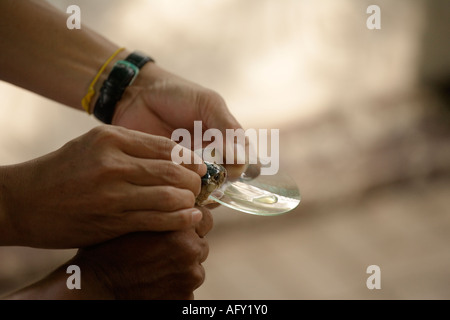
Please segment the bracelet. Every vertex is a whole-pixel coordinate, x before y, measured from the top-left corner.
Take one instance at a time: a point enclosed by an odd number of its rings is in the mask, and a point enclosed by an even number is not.
[[[133,52],[124,60],[117,61],[114,66],[108,77],[104,82],[100,90],[100,94],[94,107],[94,116],[104,123],[111,124],[117,102],[120,100],[126,88],[131,85],[139,73],[139,70],[148,62],[155,62],[152,58],[141,54],[137,52]]]
[[[81,102],[83,109],[89,114],[91,114],[89,106],[93,96],[95,95],[95,91],[94,87],[100,76],[103,72],[108,64],[113,60],[116,55],[125,49],[124,47],[117,49],[105,62],[98,72],[89,86],[87,94],[84,96]]]

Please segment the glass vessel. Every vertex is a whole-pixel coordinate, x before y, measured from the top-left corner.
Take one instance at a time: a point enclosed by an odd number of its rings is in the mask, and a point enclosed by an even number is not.
[[[209,195],[209,200],[212,200],[232,209],[251,214],[266,216],[280,215],[291,211],[297,207],[302,199],[298,188],[294,180],[287,174],[279,170],[277,174],[273,175],[261,175],[259,165],[248,164],[246,171],[237,179],[233,180],[226,179],[222,186]]]

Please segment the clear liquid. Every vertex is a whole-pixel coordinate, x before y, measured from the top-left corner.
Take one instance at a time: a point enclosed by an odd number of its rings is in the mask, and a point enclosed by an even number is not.
[[[269,204],[272,204],[277,203],[278,199],[275,195],[271,195],[267,196],[262,196],[255,198],[252,199],[253,202]]]

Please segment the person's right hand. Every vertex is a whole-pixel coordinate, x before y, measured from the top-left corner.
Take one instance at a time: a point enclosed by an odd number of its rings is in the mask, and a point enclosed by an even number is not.
[[[162,231],[186,229],[200,221],[202,215],[200,211],[194,208],[195,198],[200,191],[201,183],[200,177],[206,173],[205,164],[177,165],[171,161],[171,151],[175,144],[170,139],[113,126],[100,126],[71,141],[56,151],[31,161],[20,164],[0,167],[0,245],[20,245],[45,248],[69,248],[82,247],[105,241],[127,233],[139,231]]]

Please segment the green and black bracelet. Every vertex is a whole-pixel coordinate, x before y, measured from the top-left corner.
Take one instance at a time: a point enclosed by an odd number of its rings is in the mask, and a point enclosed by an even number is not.
[[[125,90],[134,80],[137,76],[141,68],[148,62],[154,62],[154,60],[150,57],[137,52],[133,52],[124,60],[120,60],[116,62],[112,70],[102,85],[98,98],[94,107],[93,113],[96,118],[106,124],[111,124],[117,103],[121,98]]]

